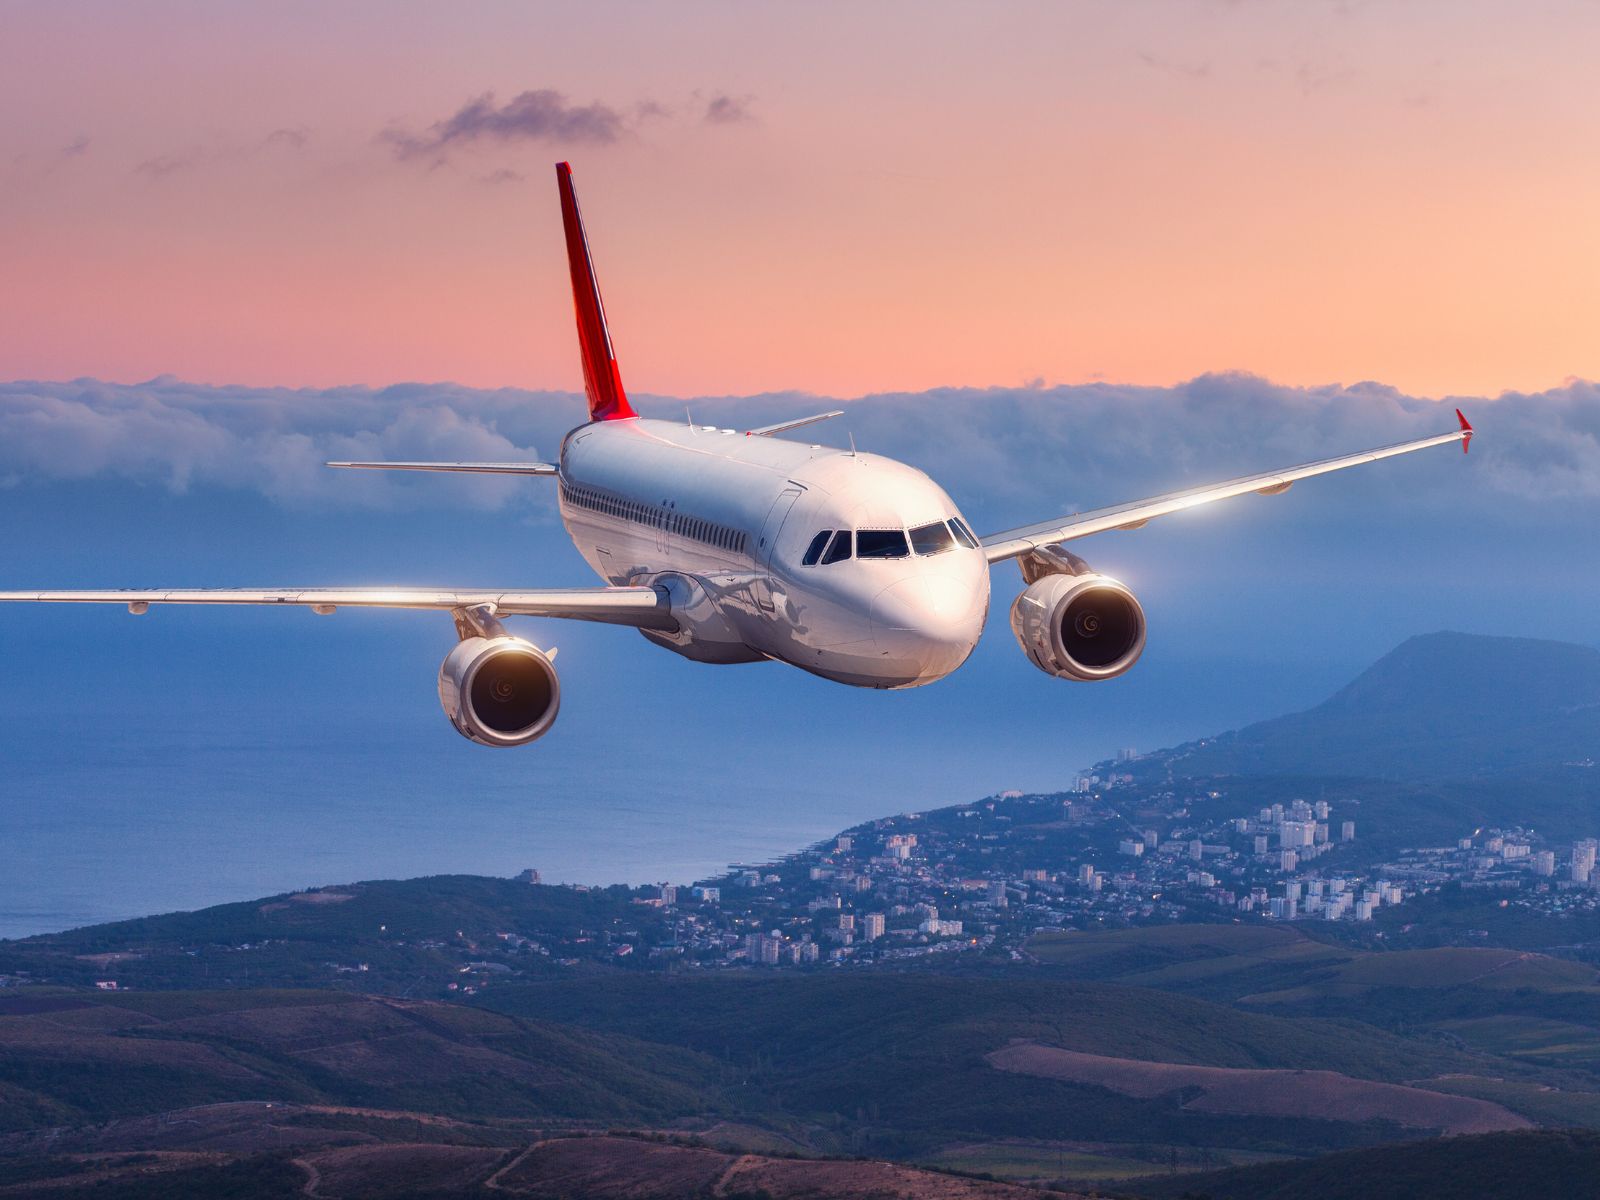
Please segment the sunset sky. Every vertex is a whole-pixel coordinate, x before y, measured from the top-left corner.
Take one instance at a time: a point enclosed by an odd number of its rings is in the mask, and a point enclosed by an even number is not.
[[[0,46],[0,330],[0,378],[137,380],[163,374],[212,383],[312,386],[416,380],[565,389],[579,384],[551,163],[573,160],[627,381],[634,391],[690,396],[800,389],[844,397],[943,386],[1104,381],[1169,384],[1211,371],[1244,370],[1295,386],[1376,379],[1418,396],[1541,389],[1600,372],[1600,89],[1593,84],[1600,6],[1589,2],[1271,2],[739,4],[65,3],[7,3]]]

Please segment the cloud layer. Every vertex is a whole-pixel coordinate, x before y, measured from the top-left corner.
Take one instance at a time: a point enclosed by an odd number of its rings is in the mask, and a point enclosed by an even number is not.
[[[449,384],[303,390],[208,386],[161,378],[130,386],[92,381],[0,383],[0,480],[10,486],[55,480],[116,479],[179,491],[208,487],[254,491],[289,506],[332,505],[357,509],[445,505],[480,510],[548,507],[548,491],[517,480],[370,475],[326,470],[328,459],[545,460],[557,453],[561,436],[583,418],[582,400],[567,393],[471,389]],[[851,433],[860,447],[904,458],[928,471],[965,504],[998,520],[1020,510],[1037,517],[1453,429],[1451,405],[1411,398],[1378,384],[1299,390],[1245,375],[1220,375],[1168,388],[1092,385],[1034,389],[959,389],[865,397],[847,403],[847,415],[807,433],[838,445]],[[1536,502],[1600,501],[1600,385],[1576,381],[1549,392],[1460,400],[1480,432],[1470,463],[1473,494]],[[688,400],[695,421],[745,428],[824,407],[834,402],[807,394]],[[1439,452],[1400,470],[1374,470],[1366,496],[1417,501],[1438,481],[1443,503],[1459,503],[1460,465]],[[642,410],[681,420],[685,401],[635,397]]]

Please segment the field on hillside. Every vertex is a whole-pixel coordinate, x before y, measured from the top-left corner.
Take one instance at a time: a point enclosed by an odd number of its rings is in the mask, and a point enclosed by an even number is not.
[[[1496,1200],[1594,1197],[1600,1177],[1600,1134],[1587,1130],[1539,1130],[1489,1134],[1412,1143],[1334,1154],[1311,1160],[1284,1161],[1202,1174],[1131,1181],[1120,1186],[1155,1200],[1182,1200],[1186,1197],[1212,1197],[1218,1200]]]
[[[1479,1133],[1528,1127],[1533,1123],[1490,1101],[1437,1093],[1416,1087],[1363,1080],[1328,1071],[1237,1069],[1155,1062],[1082,1053],[1020,1041],[988,1055],[986,1060],[1001,1070],[1104,1087],[1121,1094],[1145,1098],[1181,1093],[1181,1104],[1187,1110],[1359,1122],[1390,1122],[1403,1127],[1453,1134]]]
[[[1069,1181],[1076,1186],[1106,1186],[1120,1180],[1144,1177],[1160,1171],[1193,1172],[1274,1160],[1277,1156],[1238,1151],[1215,1151],[1207,1148],[1145,1144],[1050,1143],[1014,1140],[955,1144],[938,1153],[918,1160],[926,1165],[973,1173],[990,1174],[1010,1180]]]

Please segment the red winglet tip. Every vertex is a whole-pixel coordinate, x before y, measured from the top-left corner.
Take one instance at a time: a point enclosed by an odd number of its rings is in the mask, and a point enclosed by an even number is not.
[[[1470,442],[1474,434],[1474,430],[1472,426],[1467,420],[1461,410],[1458,407],[1455,411],[1463,435],[1462,439],[1463,453],[1468,453],[1470,446]]]

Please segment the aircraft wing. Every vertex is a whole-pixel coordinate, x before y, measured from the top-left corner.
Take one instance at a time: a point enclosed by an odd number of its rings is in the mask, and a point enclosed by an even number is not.
[[[533,616],[572,619],[670,631],[677,628],[666,593],[650,587],[595,587],[525,591],[467,590],[436,590],[393,588],[71,590],[0,592],[0,602],[97,603],[126,605],[132,613],[144,613],[152,604],[283,605],[308,607],[322,615],[344,607],[431,610],[450,610],[488,607],[496,616]]]
[[[1117,529],[1137,529],[1156,517],[1253,492],[1272,496],[1287,490],[1294,481],[1437,446],[1460,442],[1465,453],[1474,431],[1458,409],[1459,429],[1446,434],[1245,477],[1003,531],[980,539],[984,552],[991,563],[1012,558],[1037,548]]]

